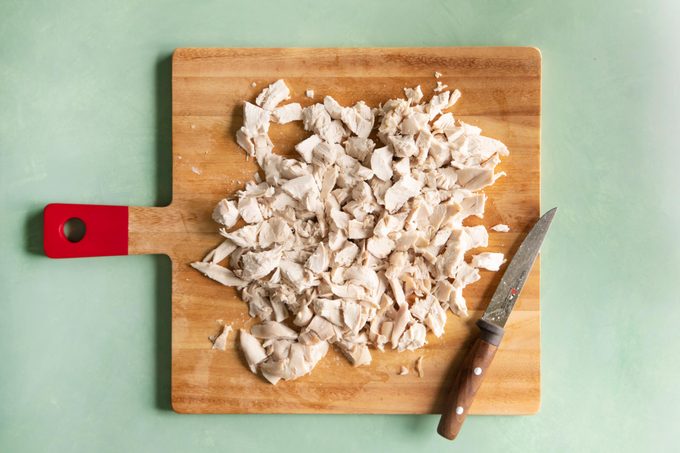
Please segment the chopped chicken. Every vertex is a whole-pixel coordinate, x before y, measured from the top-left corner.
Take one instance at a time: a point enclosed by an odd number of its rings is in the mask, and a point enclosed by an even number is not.
[[[459,287],[455,287],[452,292],[448,303],[449,307],[453,313],[461,317],[467,317],[468,313],[466,301],[462,293],[463,288]]]
[[[418,152],[418,149],[415,141],[412,136],[400,136],[396,135],[389,137],[389,143],[391,147],[394,151],[394,156],[401,158],[405,158],[413,156]]]
[[[263,361],[259,366],[260,371],[265,378],[272,384],[278,383],[281,379],[288,380],[296,379],[310,373],[320,359],[324,357],[328,349],[328,342],[320,342],[312,344],[304,344],[297,342],[278,342],[269,346],[270,352],[268,358]]]
[[[481,168],[471,168],[468,167],[457,170],[458,183],[464,188],[473,191],[479,190],[494,183],[494,174],[493,169]]]
[[[327,246],[323,242],[317,246],[315,251],[310,256],[306,262],[305,267],[315,274],[320,274],[324,272],[328,269],[330,263],[329,250]]]
[[[323,104],[326,109],[331,117],[331,118],[336,119],[341,119],[343,108],[335,99],[330,96],[325,96]]]
[[[221,332],[218,336],[214,338],[213,343],[212,349],[216,349],[224,351],[226,350],[227,340],[229,333],[233,330],[231,326],[224,325]]]
[[[358,246],[354,243],[350,241],[346,241],[343,247],[334,254],[333,261],[335,265],[342,266],[348,266],[352,264],[359,252]]]
[[[448,85],[444,84],[440,81],[437,81],[436,86],[434,90],[434,92],[441,92],[448,88]]]
[[[271,339],[265,340],[262,344],[268,354],[268,356],[273,358],[274,360],[279,361],[285,359],[289,354],[293,343],[289,340],[283,339]]]
[[[293,323],[297,326],[303,327],[309,324],[314,314],[308,305],[304,305],[298,312],[295,316]]]
[[[359,344],[340,341],[338,344],[339,349],[353,366],[357,367],[363,365],[367,365],[371,363],[372,359],[370,352],[366,344]]]
[[[483,252],[472,257],[472,266],[476,268],[481,268],[492,271],[498,271],[500,267],[504,261],[504,255],[501,253],[487,252]]]
[[[472,227],[463,227],[464,230],[467,237],[468,247],[469,249],[488,246],[488,233],[483,225],[479,225]]]
[[[367,250],[374,256],[379,259],[383,259],[387,257],[394,250],[395,246],[395,242],[387,237],[377,237],[375,236],[368,239],[367,244]]]
[[[393,154],[388,147],[382,147],[373,151],[371,158],[371,167],[376,177],[384,181],[389,181],[392,177],[393,174],[392,165]]]
[[[367,138],[373,128],[375,118],[372,111],[363,101],[360,101],[351,108],[342,108],[340,119],[342,120],[352,133],[361,138]]]
[[[423,93],[419,84],[417,87],[413,88],[404,88],[404,92],[406,96],[406,97],[410,104],[416,104],[421,101],[423,97]]]
[[[298,103],[291,103],[275,109],[272,114],[272,120],[279,124],[286,124],[293,121],[298,121],[302,120],[302,106]]]
[[[392,348],[396,348],[402,335],[406,330],[407,325],[412,319],[409,308],[407,303],[402,303],[397,311],[392,330],[391,340]]]
[[[319,298],[314,301],[314,312],[328,321],[337,326],[343,326],[343,321],[341,311],[342,300],[336,299],[327,299]]]
[[[244,197],[239,200],[238,205],[238,210],[241,217],[245,222],[250,224],[255,223],[259,223],[263,221],[263,217],[258,204],[256,198],[252,197]]]
[[[237,221],[239,216],[239,212],[234,202],[224,199],[218,203],[213,211],[212,218],[218,223],[228,228],[234,226]]]
[[[346,300],[342,302],[343,321],[344,325],[351,330],[354,335],[358,334],[360,329],[365,325],[366,319],[365,315],[368,314],[362,310],[362,306],[357,303],[350,300]]]
[[[256,104],[264,109],[264,110],[271,111],[281,102],[289,97],[290,91],[284,81],[280,79],[270,85],[257,96],[256,100]]]
[[[473,215],[483,220],[486,196],[481,190],[495,183],[505,173],[494,171],[508,151],[502,142],[482,135],[479,127],[459,121],[449,110],[462,95],[438,81],[434,96],[424,102],[421,86],[404,89],[404,97],[390,100],[373,109],[362,101],[346,107],[330,96],[303,108],[298,102],[281,105],[291,94],[283,80],[277,80],[260,93],[254,103],[244,102],[242,127],[236,132],[236,143],[257,160],[261,170],[243,189],[218,202],[212,215],[224,240],[203,259],[190,265],[216,282],[238,289],[251,317],[259,319],[249,332],[241,330],[239,344],[249,368],[272,384],[301,377],[311,372],[332,344],[355,366],[368,366],[372,359],[370,349],[416,350],[426,345],[428,330],[436,337],[443,336],[449,309],[460,318],[468,315],[463,290],[480,279],[480,269],[498,270],[504,259],[502,254],[481,251],[466,262],[470,250],[488,247],[488,232],[484,225],[467,226],[464,222]],[[298,121],[310,135],[295,145],[296,159],[273,153],[274,145],[269,136],[270,122],[285,124]],[[227,326],[214,341],[216,349],[226,348]],[[423,377],[422,356],[415,362],[418,375]],[[492,231],[509,231],[506,225],[495,225]],[[307,97],[314,98],[314,90],[307,90]],[[402,367],[399,374],[408,374],[408,368]]]
[[[305,130],[311,131],[317,135],[326,142],[335,144],[341,142],[348,134],[340,120],[333,120],[323,104],[314,104],[302,110],[302,119]]]
[[[431,306],[429,311],[426,316],[424,323],[434,334],[436,337],[440,337],[443,335],[446,322],[446,312],[442,306],[440,305],[439,301],[435,301]]]
[[[510,227],[508,225],[502,224],[498,224],[491,227],[491,230],[498,232],[508,232],[510,231]]]
[[[302,200],[304,196],[311,192],[312,193],[318,193],[319,191],[318,187],[314,178],[310,173],[288,181],[281,186],[281,189],[296,200]]]
[[[271,250],[256,252],[254,251],[243,254],[240,259],[242,268],[242,278],[248,280],[254,280],[262,278],[266,276],[276,268],[278,267],[281,259],[282,249],[278,247]]]
[[[209,262],[214,264],[218,264],[230,255],[236,249],[236,245],[229,239],[225,239],[219,246],[209,252],[203,260],[204,263]]]
[[[260,229],[260,225],[247,225],[232,232],[228,232],[222,228],[219,233],[224,237],[232,241],[237,247],[249,248],[255,245],[257,241],[257,236]]]
[[[318,135],[314,134],[309,137],[296,145],[295,149],[303,158],[305,162],[310,163],[312,162],[312,153],[315,147],[322,142],[321,138]]]
[[[335,340],[337,336],[333,324],[328,321],[324,318],[319,315],[315,315],[312,319],[306,328],[306,332],[312,332],[317,336],[319,340],[324,341],[331,340]]]
[[[406,175],[402,177],[385,192],[385,207],[389,212],[393,212],[399,209],[410,199],[417,195],[422,188],[422,183],[412,178],[411,176]]]
[[[409,350],[415,350],[421,348],[426,342],[426,328],[422,323],[415,322],[404,332],[399,341],[398,346],[398,351]]]
[[[349,137],[345,143],[345,151],[349,156],[354,158],[361,162],[365,161],[367,156],[372,153],[375,147],[375,142],[369,138],[355,137]]]
[[[259,364],[267,358],[267,355],[264,349],[258,340],[253,336],[241,328],[240,333],[240,347],[252,372],[255,373]]]
[[[251,333],[255,338],[270,339],[277,339],[296,340],[298,336],[297,332],[278,322],[272,321],[266,321],[251,328]]]
[[[208,262],[193,262],[191,266],[210,278],[226,286],[231,286],[242,287],[246,286],[249,282],[236,277],[230,269]]]
[[[395,175],[396,173],[399,177],[408,176],[410,173],[410,158],[404,157],[393,164],[393,168]]]
[[[452,114],[449,112],[439,116],[437,120],[433,122],[433,126],[436,131],[443,132],[450,128],[455,127],[455,120]]]
[[[294,237],[288,224],[281,218],[276,217],[265,221],[262,224],[258,237],[259,246],[264,249],[268,248],[274,244],[290,245],[293,240],[294,242]]]
[[[428,314],[432,305],[436,300],[432,297],[426,297],[424,298],[418,298],[415,303],[411,307],[411,314],[416,318],[422,322]]]
[[[415,364],[415,368],[417,373],[420,378],[424,377],[423,361],[424,357],[423,356],[419,356],[416,361]]]
[[[237,140],[242,147],[248,151],[250,155],[253,155],[255,146],[254,139],[263,136],[268,132],[271,115],[270,111],[245,101],[244,106],[244,124],[237,134]]]

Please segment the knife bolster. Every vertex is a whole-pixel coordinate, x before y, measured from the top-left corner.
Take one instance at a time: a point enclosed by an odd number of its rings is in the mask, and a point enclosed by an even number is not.
[[[486,342],[495,346],[498,346],[500,343],[504,334],[504,329],[497,325],[483,319],[479,319],[476,323],[480,330],[480,336],[482,340]]]

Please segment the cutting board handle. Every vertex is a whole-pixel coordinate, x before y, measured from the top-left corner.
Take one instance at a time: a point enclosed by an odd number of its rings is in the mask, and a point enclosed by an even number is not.
[[[51,258],[67,258],[128,255],[128,206],[117,206],[55,203],[46,205],[43,212],[44,226],[43,242],[45,254]],[[80,231],[70,232],[64,231],[73,224],[80,226]]]

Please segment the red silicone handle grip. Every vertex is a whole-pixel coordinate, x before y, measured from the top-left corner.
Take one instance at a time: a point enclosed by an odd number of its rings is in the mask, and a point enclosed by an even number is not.
[[[68,258],[123,255],[128,255],[128,206],[120,206],[88,205],[78,204],[49,204],[44,209],[44,246],[45,254],[51,258]],[[67,221],[73,218],[81,219],[85,226],[85,234],[78,242],[71,242],[64,233],[64,226]]]

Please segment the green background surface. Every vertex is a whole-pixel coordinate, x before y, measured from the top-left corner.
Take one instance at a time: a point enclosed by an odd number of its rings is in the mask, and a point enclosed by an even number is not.
[[[292,2],[73,1],[69,2],[1,0],[0,7],[0,452],[266,451],[387,451],[392,453],[422,451],[679,451],[674,433],[680,425],[680,292],[679,129],[680,9],[675,1],[450,1],[306,1]],[[443,45],[528,45],[540,47],[543,57],[542,198],[544,208],[559,206],[559,214],[542,253],[542,407],[539,415],[523,417],[471,417],[455,444],[435,436],[436,416],[179,416],[169,409],[170,265],[166,258],[149,256],[50,261],[41,254],[41,209],[44,204],[55,201],[131,205],[161,205],[170,202],[170,53],[178,46],[438,46]]]

